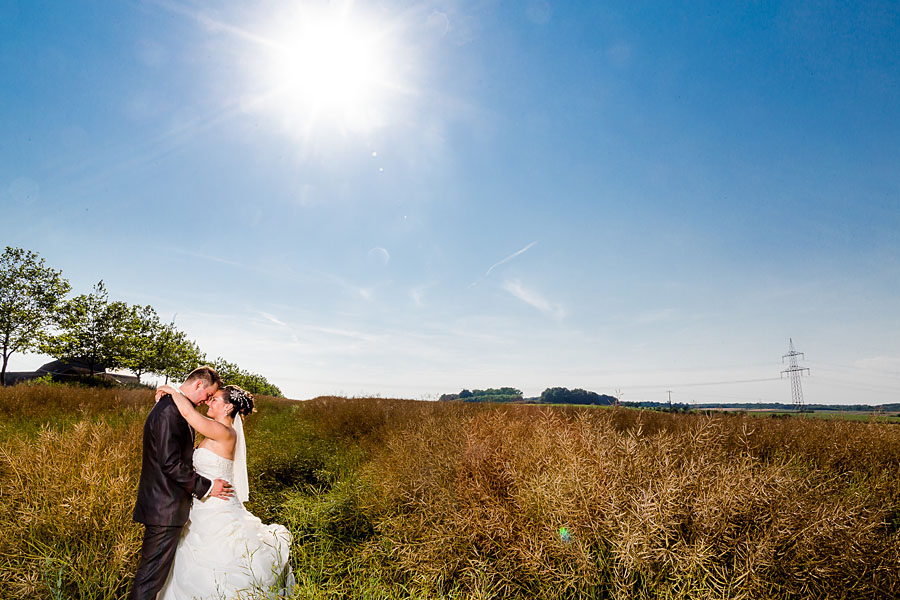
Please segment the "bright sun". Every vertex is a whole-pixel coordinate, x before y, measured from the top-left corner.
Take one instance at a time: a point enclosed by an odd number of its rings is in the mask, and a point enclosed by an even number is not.
[[[386,121],[389,97],[400,88],[392,71],[393,55],[388,36],[371,23],[355,18],[346,10],[333,14],[307,11],[296,14],[296,18],[279,24],[273,34],[266,36],[267,42],[260,84],[265,91],[257,100],[282,118],[283,125],[308,136],[313,129],[335,125],[343,132],[366,132],[378,127]]]

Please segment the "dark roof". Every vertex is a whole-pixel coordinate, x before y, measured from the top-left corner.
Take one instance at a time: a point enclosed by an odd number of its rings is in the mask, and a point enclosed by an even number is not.
[[[53,361],[32,372],[6,372],[5,377],[6,385],[12,385],[36,379],[49,374],[55,377],[75,377],[89,374],[89,367],[78,361]],[[125,383],[139,382],[138,376],[122,373],[109,373],[100,368],[95,368],[94,375],[103,377]]]
[[[71,374],[75,373],[80,374],[88,374],[92,371],[89,361],[82,359],[60,359],[46,363],[35,371],[41,374],[47,373],[54,374]],[[105,366],[101,364],[95,364],[93,370],[94,373],[101,373],[105,372]]]
[[[35,372],[13,372],[7,371],[5,374],[5,379],[6,385],[13,385],[20,382],[30,380],[36,378]]]

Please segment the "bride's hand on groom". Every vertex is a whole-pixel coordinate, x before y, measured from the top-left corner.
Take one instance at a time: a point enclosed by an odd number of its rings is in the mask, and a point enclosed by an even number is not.
[[[165,394],[173,394],[177,392],[172,386],[166,385],[162,385],[157,388],[155,399],[157,403]]]
[[[209,495],[217,497],[223,500],[228,500],[233,494],[233,488],[227,481],[220,479],[214,479]]]

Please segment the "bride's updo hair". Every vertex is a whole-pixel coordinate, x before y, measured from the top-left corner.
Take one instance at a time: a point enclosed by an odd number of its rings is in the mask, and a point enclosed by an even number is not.
[[[253,397],[250,393],[235,385],[228,385],[224,387],[226,403],[233,405],[229,415],[233,419],[237,414],[248,415],[254,411]]]

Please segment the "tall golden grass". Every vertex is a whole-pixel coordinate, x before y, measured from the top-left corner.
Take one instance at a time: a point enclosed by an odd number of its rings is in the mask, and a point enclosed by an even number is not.
[[[140,441],[143,411],[137,407],[148,402],[149,391],[117,393],[98,390],[34,386],[19,386],[0,390],[0,414],[5,428],[0,438],[0,591],[1,598],[88,598],[107,599],[123,597],[132,576],[142,532],[130,519],[140,467]],[[18,423],[20,435],[11,430]]]
[[[637,410],[418,402],[392,399],[321,398],[302,403],[261,398],[247,425],[252,493],[248,507],[265,520],[285,523],[293,533],[292,562],[300,584],[294,598],[828,598],[900,598],[900,427],[886,424],[720,415],[673,415]],[[142,528],[130,521],[140,464],[140,429],[152,402],[152,393],[20,386],[0,391],[0,598],[125,598],[136,563]]]
[[[511,408],[428,418],[393,433],[370,465],[370,475],[377,485],[378,548],[399,577],[414,578],[437,594],[453,582],[482,597],[724,598],[883,598],[900,596],[900,486],[895,476],[900,459],[900,427],[801,420],[779,421],[737,417],[674,416],[626,410],[559,411],[528,407]]]

